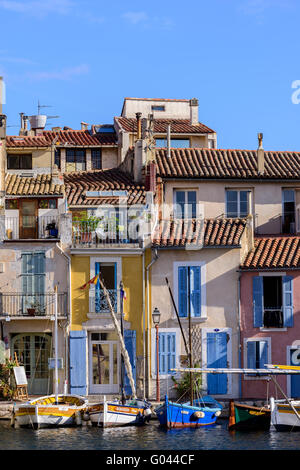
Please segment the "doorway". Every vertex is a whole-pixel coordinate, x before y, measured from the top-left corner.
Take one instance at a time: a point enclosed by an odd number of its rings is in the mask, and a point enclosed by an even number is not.
[[[100,333],[90,333],[89,348],[89,394],[109,394],[118,393],[120,388],[120,359],[119,342],[115,332],[110,332]]]
[[[36,239],[38,231],[37,216],[37,200],[20,200],[19,213],[20,217],[19,218],[19,231],[21,239]]]

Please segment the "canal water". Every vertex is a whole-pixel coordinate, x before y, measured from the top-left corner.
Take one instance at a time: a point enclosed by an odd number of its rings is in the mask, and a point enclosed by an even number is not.
[[[294,450],[300,450],[300,432],[288,433],[276,432],[275,430],[255,432],[229,432],[227,428],[228,420],[222,419],[215,425],[210,427],[195,429],[172,430],[168,431],[161,429],[156,421],[142,427],[133,427],[106,429],[83,427],[33,430],[29,429],[15,429],[11,427],[9,421],[0,421],[0,450],[115,450],[171,450],[175,451],[184,450]]]

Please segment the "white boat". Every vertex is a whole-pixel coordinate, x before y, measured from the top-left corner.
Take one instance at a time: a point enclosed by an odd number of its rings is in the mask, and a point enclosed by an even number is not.
[[[58,346],[57,333],[58,329],[57,322],[57,287],[55,287],[55,332],[54,336],[55,362],[54,372],[55,370],[54,383],[55,392],[53,395],[45,396],[20,404],[15,404],[13,408],[11,424],[15,427],[32,427],[34,428],[60,426],[71,426],[77,424],[81,424],[81,418],[88,402],[84,397],[76,395],[58,394],[58,354],[57,344]]]
[[[87,406],[86,413],[91,421],[92,424],[102,427],[127,426],[128,425],[142,425],[149,421],[152,413],[148,402],[136,399],[130,399],[122,403],[122,401],[117,399],[116,400],[106,401],[105,396],[103,403],[91,404]]]
[[[88,401],[83,397],[75,395],[67,395],[53,395],[41,397],[21,404],[16,404],[13,409],[12,420],[12,424],[15,428],[20,427],[28,427],[36,429],[46,427],[69,426],[73,426],[77,424],[81,424],[82,417]]]
[[[300,400],[286,399],[281,400],[277,400],[272,397],[270,398],[271,418],[271,425],[278,431],[300,431]]]

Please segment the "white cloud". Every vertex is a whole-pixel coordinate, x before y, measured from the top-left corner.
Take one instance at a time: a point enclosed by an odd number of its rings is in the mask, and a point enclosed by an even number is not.
[[[31,16],[42,17],[47,15],[50,13],[65,14],[69,13],[74,5],[73,0],[32,0],[26,1],[22,0],[0,0],[0,9],[2,9],[16,13],[27,14]]]
[[[277,7],[282,8],[288,8],[292,6],[292,2],[289,0],[245,0],[239,4],[239,10],[247,15],[259,16],[266,12],[269,8],[273,8]]]
[[[138,12],[126,12],[121,16],[132,24],[136,24],[147,21],[148,20],[148,16],[145,12],[142,11]]]
[[[28,73],[26,76],[32,80],[40,81],[49,80],[56,80],[67,81],[72,79],[73,77],[78,76],[85,75],[89,73],[89,66],[86,64],[82,64],[77,66],[61,69],[63,70],[56,71],[36,72]]]

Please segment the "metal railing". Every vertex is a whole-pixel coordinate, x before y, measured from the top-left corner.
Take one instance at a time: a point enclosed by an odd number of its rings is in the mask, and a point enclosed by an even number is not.
[[[92,292],[90,292],[89,303],[89,309],[90,313],[106,313],[110,312],[108,302],[106,298],[102,289],[96,289]],[[119,294],[117,289],[107,289],[109,294],[110,299],[114,312],[117,313],[120,311],[119,304]]]
[[[91,223],[83,221],[73,221],[72,226],[72,243],[73,247],[80,246],[80,247],[89,246],[99,246],[114,244],[122,244],[122,245],[131,243],[138,244],[140,240],[136,234],[131,234],[126,226],[118,226],[110,228],[103,226],[100,221]]]
[[[0,293],[0,316],[16,317],[31,316],[43,317],[46,316],[51,316],[55,315],[55,293],[49,293],[45,294],[37,293],[26,294],[20,293],[8,293]],[[58,293],[58,297],[57,301],[58,305],[58,316],[63,316],[67,317],[68,313],[68,295],[65,291],[64,293]]]
[[[284,323],[283,318],[283,311],[282,307],[265,307],[267,308],[264,308],[263,323],[264,328],[265,327],[282,328]]]
[[[5,216],[5,240],[31,239],[44,239],[59,238],[59,215],[23,216],[22,217],[16,216]]]

